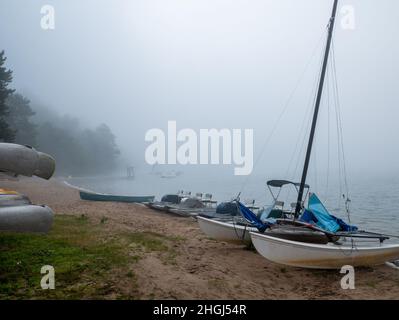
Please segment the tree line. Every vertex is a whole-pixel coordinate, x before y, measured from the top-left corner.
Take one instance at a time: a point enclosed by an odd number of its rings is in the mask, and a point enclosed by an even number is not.
[[[53,156],[56,160],[57,173],[64,175],[89,175],[106,173],[114,169],[120,152],[111,129],[105,124],[101,124],[94,129],[82,128],[78,119],[67,115],[62,116],[38,104],[34,104],[26,97],[10,88],[13,79],[12,71],[5,67],[6,58],[4,51],[0,51],[0,142],[11,142],[31,146]]]

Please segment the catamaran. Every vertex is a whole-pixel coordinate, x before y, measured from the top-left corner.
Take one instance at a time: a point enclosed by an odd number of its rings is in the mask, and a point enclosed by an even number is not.
[[[295,227],[290,226],[294,238],[289,240],[285,237],[275,236],[269,232],[264,232],[264,229],[274,230],[272,225],[270,228],[244,208],[244,213],[258,226],[258,231],[249,232],[251,239],[257,251],[268,260],[278,263],[292,266],[308,268],[335,269],[345,265],[358,266],[368,266],[382,264],[399,258],[399,245],[383,243],[390,237],[384,235],[358,230],[356,226],[351,226],[330,214],[315,194],[311,194],[308,199],[308,208],[303,208],[303,199],[313,142],[328,62],[338,4],[338,0],[334,0],[332,12],[328,27],[327,41],[318,88],[313,116],[301,181],[299,185],[298,196],[292,222],[298,220],[308,224],[300,228],[307,228],[310,232],[321,233],[325,235],[326,243],[319,243],[312,241],[300,240]],[[378,240],[377,244],[370,244],[370,240]],[[311,240],[317,238],[310,236]]]
[[[297,191],[297,201],[291,204],[291,210],[284,209],[281,201],[272,193],[274,201],[272,206],[259,215],[255,214],[237,199],[236,204],[245,221],[244,223],[217,221],[213,219],[198,218],[199,225],[206,234],[216,239],[228,241],[235,241],[240,240],[246,242],[251,241],[258,252],[268,260],[278,263],[297,267],[329,269],[340,268],[345,265],[360,266],[376,265],[399,259],[399,245],[385,243],[391,236],[360,230],[355,226],[350,225],[329,213],[316,194],[308,192],[310,188],[306,181],[317,121],[323,90],[338,4],[338,0],[334,0],[331,18],[328,25],[327,40],[318,87],[310,132],[302,174],[301,181],[298,183],[285,180],[272,180],[267,182],[267,186],[281,188],[288,185],[294,186]],[[308,203],[306,209],[304,204],[306,199]]]

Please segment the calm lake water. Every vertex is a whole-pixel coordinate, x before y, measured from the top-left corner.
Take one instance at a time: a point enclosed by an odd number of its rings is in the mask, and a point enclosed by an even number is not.
[[[179,190],[191,191],[194,196],[196,192],[211,193],[216,201],[225,201],[235,198],[242,189],[240,198],[244,200],[249,199],[255,199],[257,204],[261,206],[266,206],[272,202],[272,198],[266,184],[267,178],[260,176],[242,177],[230,175],[221,177],[216,174],[203,174],[185,173],[174,178],[163,178],[159,175],[146,173],[137,173],[134,180],[123,177],[103,177],[81,178],[70,178],[65,180],[70,184],[95,191],[105,193],[128,195],[155,195],[157,200],[166,193],[175,193]],[[396,206],[399,202],[399,177],[385,177],[381,176],[374,178],[364,176],[350,180],[349,195],[351,200],[350,207],[350,215],[351,223],[362,229],[399,235],[399,213]],[[330,182],[328,186],[309,182],[312,187],[311,191],[316,192],[329,211],[348,222],[344,203],[338,183]],[[285,206],[289,207],[291,202],[296,201],[296,192],[294,187],[285,187],[280,195],[285,202]]]

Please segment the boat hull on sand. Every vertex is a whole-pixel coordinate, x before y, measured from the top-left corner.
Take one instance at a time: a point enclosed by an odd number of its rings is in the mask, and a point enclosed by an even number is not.
[[[123,196],[106,194],[94,193],[84,191],[80,190],[79,192],[81,200],[98,201],[107,201],[116,202],[137,203],[151,202],[153,201],[155,197],[153,196]]]
[[[216,240],[231,242],[240,243],[250,243],[251,240],[250,235],[250,231],[256,231],[257,229],[255,228],[230,222],[226,222],[220,221],[213,219],[209,219],[198,215],[197,220],[202,231],[209,237]]]
[[[382,244],[378,246],[368,247],[346,245],[328,244],[312,244],[293,241],[277,238],[256,232],[251,232],[250,235],[252,242],[258,253],[267,259],[275,263],[304,268],[321,269],[340,269],[343,265],[360,266],[370,266],[383,264],[387,261],[391,261],[399,259],[399,245],[389,244]]]
[[[51,209],[46,206],[32,205],[22,205],[20,206],[4,207],[0,208],[0,232],[14,232],[37,233],[46,233],[50,231],[53,221],[53,213]]]

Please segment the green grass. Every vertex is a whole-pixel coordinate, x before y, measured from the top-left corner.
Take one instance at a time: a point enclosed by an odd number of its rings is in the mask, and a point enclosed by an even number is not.
[[[104,219],[98,224],[94,224],[84,215],[78,216],[56,215],[52,231],[47,235],[17,234],[0,234],[0,299],[38,299],[42,298],[59,299],[93,299],[110,297],[118,299],[126,299],[139,298],[134,270],[135,265],[145,253],[154,251],[168,254],[175,253],[168,246],[172,239],[153,233],[118,233],[107,231]],[[52,265],[55,270],[55,290],[43,290],[40,286],[41,275],[40,270],[43,265]]]

